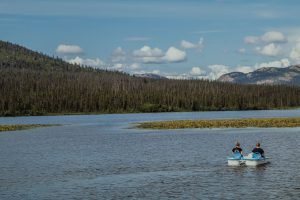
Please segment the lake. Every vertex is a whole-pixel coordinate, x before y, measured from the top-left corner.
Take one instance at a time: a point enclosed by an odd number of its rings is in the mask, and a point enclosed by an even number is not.
[[[300,128],[257,128],[223,129],[146,130],[134,129],[134,123],[145,121],[188,119],[244,118],[255,117],[281,117],[300,116],[300,110],[273,110],[265,111],[207,112],[134,114],[88,115],[66,116],[20,117],[0,118],[0,124],[63,124],[59,126],[9,132],[0,132],[0,199],[129,199],[267,199],[300,199],[300,150],[298,146],[300,142]],[[250,152],[257,141],[260,141],[267,156],[271,158],[271,164],[259,167],[228,167],[226,157],[231,155],[231,150],[238,139],[245,153]]]

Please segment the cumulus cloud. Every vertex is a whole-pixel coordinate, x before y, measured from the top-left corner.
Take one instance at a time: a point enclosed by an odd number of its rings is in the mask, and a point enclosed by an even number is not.
[[[132,72],[137,70],[141,68],[141,67],[140,63],[130,63],[132,64],[124,63],[113,63],[108,65],[107,66],[106,64],[105,69],[116,71],[120,71],[129,73],[133,73]]]
[[[259,63],[254,64],[256,65],[250,66],[242,66],[230,67],[222,64],[210,65],[205,68],[205,71],[199,67],[193,67],[188,73],[176,74],[178,73],[168,74],[164,74],[167,78],[174,79],[204,79],[215,80],[219,78],[221,76],[228,73],[233,72],[239,72],[248,73],[261,68],[266,67],[273,67],[282,68],[287,67],[291,65],[289,59],[285,58],[284,59],[267,62]]]
[[[145,63],[145,64],[156,63],[163,63],[163,56],[165,55],[163,51],[161,49],[157,48],[152,48],[148,46],[145,46],[140,49],[136,50],[133,51],[133,55],[136,62]]]
[[[185,60],[186,60],[186,52],[180,50],[174,47],[170,47],[167,51],[164,57],[163,57],[165,61],[173,63],[176,62],[181,62]]]
[[[155,74],[160,75],[161,71],[160,73],[160,70],[153,70],[152,73]]]
[[[131,63],[133,64],[129,65],[129,68],[133,70],[140,69],[141,68],[141,64],[139,63]]]
[[[185,49],[197,48],[195,47],[197,47],[197,45],[188,41],[184,40],[182,40],[181,43],[181,47]]]
[[[286,58],[276,61],[267,62],[256,64],[254,65],[254,69],[259,69],[265,67],[272,67],[281,68],[290,66],[290,61]]]
[[[122,62],[126,60],[126,53],[121,47],[117,47],[112,53],[112,62],[116,63],[117,62]]]
[[[290,59],[285,58],[283,59],[274,61],[259,63],[254,64],[256,65],[250,66],[237,66],[237,67],[232,69],[231,71],[235,71],[239,72],[248,73],[261,68],[270,67],[282,68],[290,66],[291,64],[289,60]]]
[[[200,51],[203,47],[203,38],[200,38],[199,42],[198,43],[194,43],[184,40],[181,41],[181,47],[184,49],[200,49]]]
[[[116,71],[124,71],[124,70],[126,66],[125,64],[120,63],[116,63],[114,64],[108,68],[108,69]]]
[[[292,49],[289,56],[295,63],[299,64],[300,60],[300,42],[298,42]]]
[[[186,80],[195,78],[194,76],[192,77],[188,74],[185,73],[181,74],[177,74],[173,73],[175,74],[169,74],[165,75],[166,78],[171,79],[182,80]]]
[[[271,44],[266,45],[263,47],[256,47],[256,52],[259,54],[267,56],[278,56],[281,52],[281,48],[280,46],[273,43],[269,43]]]
[[[247,73],[252,72],[258,69],[262,68],[271,67],[282,68],[290,66],[291,64],[289,60],[290,59],[285,58],[283,59],[274,61],[259,63],[254,64],[256,65],[250,66],[238,66],[236,67],[231,69],[230,72],[240,72]]]
[[[139,71],[133,71],[132,74],[152,74],[161,75],[161,74],[160,70],[156,70],[148,71],[141,70]]]
[[[282,68],[287,67],[291,65],[289,59],[285,58],[284,59],[267,62],[259,63],[254,64],[256,65],[250,66],[241,66],[231,67],[224,65],[219,64],[215,65],[209,65],[205,70],[205,71],[198,67],[193,67],[188,73],[176,74],[178,73],[169,74],[165,74],[166,77],[172,79],[196,79],[194,78],[201,79],[206,79],[215,80],[219,78],[221,76],[228,73],[233,72],[239,72],[248,73],[261,68],[266,67],[273,67]]]
[[[145,46],[141,48],[141,49],[133,51],[133,54],[135,61],[142,63],[148,64],[151,63],[168,63],[181,62],[185,60],[186,58],[186,53],[174,47],[170,47],[167,51],[168,52],[163,52],[161,49],[157,48],[152,48],[148,46]]]
[[[190,72],[191,75],[195,75],[196,76],[200,75],[204,75],[206,72],[199,67],[193,67]]]
[[[67,60],[66,61],[72,64],[76,64],[80,65],[93,67],[100,68],[104,66],[105,64],[102,60],[98,58],[94,59],[88,59],[90,58],[85,59],[78,56],[75,57],[75,58]]]
[[[286,37],[282,32],[274,31],[267,31],[269,32],[265,32],[263,35],[259,36],[248,36],[244,38],[244,42],[247,44],[255,44],[259,42],[272,43],[283,43],[287,42],[287,38]]]
[[[235,71],[244,73],[248,73],[253,71],[253,67],[249,66],[239,66],[235,68]]]
[[[261,40],[268,43],[282,43],[287,42],[287,38],[285,37],[283,33],[275,31],[270,31],[268,32],[267,32],[261,36]]]
[[[133,52],[133,56],[138,57],[163,57],[164,55],[164,54],[162,50],[158,48],[152,48],[148,46],[143,46],[145,47],[140,48],[142,49],[136,50]]]
[[[72,45],[60,44],[56,49],[56,53],[63,54],[81,54],[83,51],[81,47],[77,45]]]
[[[209,65],[208,67],[211,71],[209,72],[208,77],[209,79],[213,79],[214,80],[218,78],[222,75],[228,73],[229,73],[229,67],[224,65],[219,65],[220,64],[216,65]]]
[[[247,44],[254,44],[258,42],[259,41],[259,37],[253,36],[247,36],[244,38],[244,42]]]
[[[123,51],[122,47],[118,47],[113,51],[112,55],[115,56],[125,56],[126,54],[124,50]]]

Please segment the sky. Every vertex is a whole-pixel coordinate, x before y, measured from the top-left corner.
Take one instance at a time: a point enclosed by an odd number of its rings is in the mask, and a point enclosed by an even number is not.
[[[295,64],[300,64],[300,0],[294,0],[174,0],[43,0],[0,0],[0,40],[9,41],[46,54],[60,57],[68,62],[91,66],[97,68],[122,71],[132,74],[153,73],[171,78],[216,79],[222,74],[237,71],[246,73],[264,67],[285,67]]]

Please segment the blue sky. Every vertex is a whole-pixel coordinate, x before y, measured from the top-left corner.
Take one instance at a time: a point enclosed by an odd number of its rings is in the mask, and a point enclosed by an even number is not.
[[[294,0],[271,0],[267,1],[257,0],[157,0],[148,1],[138,0],[0,0],[0,39],[23,45],[34,50],[61,57],[69,62],[74,62],[101,68],[124,71],[131,73],[155,73],[174,78],[204,78],[215,79],[221,74],[233,71],[248,72],[263,67],[285,67],[292,64],[300,63],[300,6],[300,1]]]

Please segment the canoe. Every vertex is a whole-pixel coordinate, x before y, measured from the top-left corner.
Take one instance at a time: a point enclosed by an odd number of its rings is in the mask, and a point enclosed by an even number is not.
[[[242,155],[238,152],[234,152],[232,156],[233,157],[229,157],[227,158],[228,166],[240,166],[244,164],[245,162]]]
[[[269,158],[265,157],[262,157],[261,154],[257,153],[251,153],[249,154],[243,158],[245,162],[245,165],[248,166],[256,166],[263,165],[269,163]]]

